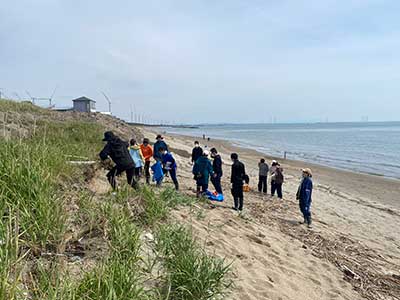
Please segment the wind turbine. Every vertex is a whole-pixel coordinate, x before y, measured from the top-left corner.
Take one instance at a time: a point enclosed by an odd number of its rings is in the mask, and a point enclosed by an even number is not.
[[[103,94],[107,101],[109,105],[109,112],[111,115],[111,101],[107,95],[103,92],[101,90],[102,95]]]

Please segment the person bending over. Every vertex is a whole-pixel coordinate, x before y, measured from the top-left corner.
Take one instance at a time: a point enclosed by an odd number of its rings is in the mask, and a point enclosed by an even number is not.
[[[176,172],[177,166],[176,162],[172,154],[166,149],[162,147],[160,148],[159,149],[159,156],[161,157],[161,161],[163,166],[164,174],[170,173],[169,174],[175,186],[175,189],[178,190],[179,188],[179,184],[177,178]]]
[[[128,150],[129,143],[122,140],[111,131],[104,132],[104,137],[103,141],[106,141],[107,143],[103,149],[99,154],[102,161],[111,158],[115,164],[115,165],[106,175],[109,182],[114,190],[117,188],[116,177],[125,172],[126,174],[128,184],[135,188],[137,187],[136,181],[134,179],[135,165]]]

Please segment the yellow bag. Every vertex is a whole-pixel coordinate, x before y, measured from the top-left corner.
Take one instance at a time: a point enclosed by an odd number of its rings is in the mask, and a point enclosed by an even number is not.
[[[243,192],[250,192],[250,186],[248,184],[244,184],[243,187]]]

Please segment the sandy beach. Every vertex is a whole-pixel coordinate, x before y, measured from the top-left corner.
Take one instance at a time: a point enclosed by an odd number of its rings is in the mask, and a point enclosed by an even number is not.
[[[211,205],[201,217],[194,217],[189,211],[179,210],[174,212],[176,219],[191,226],[199,239],[203,240],[209,250],[233,263],[235,287],[229,299],[400,299],[400,233],[398,229],[400,222],[400,181],[388,179],[382,177],[345,171],[296,161],[279,159],[285,173],[284,196],[283,201],[259,194],[256,190],[258,179],[257,163],[262,156],[270,162],[273,158],[249,149],[236,147],[225,141],[213,140],[207,143],[208,148],[216,147],[222,156],[224,163],[224,175],[222,182],[226,198],[224,202]],[[178,178],[183,192],[193,195],[195,190],[195,184],[192,178],[190,158],[194,137],[164,134],[165,139],[176,157],[178,164]],[[233,201],[230,192],[229,176],[230,172],[230,160],[228,155],[233,152],[237,152],[241,161],[245,163],[247,172],[251,179],[250,184],[252,191],[245,194],[245,209],[241,215],[230,209]],[[297,222],[302,219],[295,196],[303,167],[310,167],[313,171],[314,188],[312,208],[314,227],[310,230]],[[142,128],[142,134],[152,140],[155,136],[154,129]],[[198,138],[203,146],[203,141]]]

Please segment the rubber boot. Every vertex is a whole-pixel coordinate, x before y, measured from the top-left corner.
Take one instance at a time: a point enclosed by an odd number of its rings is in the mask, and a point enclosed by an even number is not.
[[[312,228],[312,220],[310,215],[308,218],[307,216],[307,226],[308,228]]]

